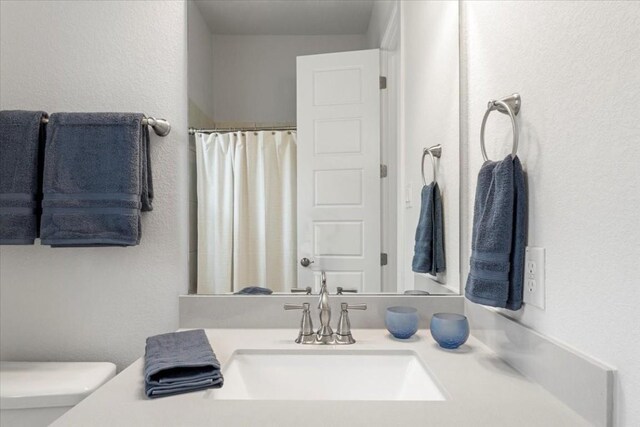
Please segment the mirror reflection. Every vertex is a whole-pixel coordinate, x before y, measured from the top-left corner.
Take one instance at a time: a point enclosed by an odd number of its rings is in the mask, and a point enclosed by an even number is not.
[[[192,237],[191,260],[192,291],[202,294],[318,292],[322,270],[326,273],[328,289],[332,292],[445,294],[459,293],[459,161],[458,2],[405,2],[401,7],[397,1],[192,1],[188,3],[189,31],[189,115],[192,177],[191,216]]]

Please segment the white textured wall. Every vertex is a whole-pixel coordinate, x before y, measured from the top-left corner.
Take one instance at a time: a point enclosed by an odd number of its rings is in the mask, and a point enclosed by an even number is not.
[[[404,135],[402,139],[404,156],[400,169],[403,173],[400,200],[404,208],[404,241],[401,246],[404,256],[403,282],[406,289],[421,289],[436,293],[448,291],[424,275],[411,272],[411,264],[414,251],[415,232],[419,217],[422,183],[420,162],[423,148],[441,143],[443,151],[437,171],[438,181],[443,200],[445,246],[447,273],[438,279],[444,281],[452,291],[458,292],[459,274],[459,151],[459,71],[458,2],[442,1],[426,2],[401,2],[402,60]],[[427,155],[425,167],[427,182],[431,182],[433,170],[430,159]],[[411,208],[404,202],[408,195],[411,201]],[[407,186],[412,189],[407,194]]]
[[[518,91],[522,96],[520,157],[528,174],[529,198],[529,245],[546,247],[546,311],[529,306],[512,316],[518,321],[619,369],[616,402],[616,426],[640,426],[640,114],[638,110],[640,95],[640,2],[541,2],[465,2],[463,9],[464,22],[463,53],[468,94],[464,108],[468,110],[466,128],[469,169],[468,178],[463,187],[467,196],[466,214],[471,218],[477,172],[482,164],[478,135],[487,100]],[[487,149],[492,159],[505,156],[510,150],[511,137],[508,118],[493,113],[487,128]],[[469,220],[465,241],[468,249],[470,226]]]
[[[366,35],[289,36],[247,35],[214,35],[214,115],[216,122],[272,122],[296,122],[296,56],[366,49]]]
[[[3,360],[59,360],[114,361],[120,369],[143,354],[145,339],[148,335],[175,330],[178,325],[178,295],[186,292],[188,276],[187,263],[187,148],[186,5],[182,2],[33,1],[27,2],[2,1],[0,7],[0,108],[5,109],[42,109],[46,111],[138,111],[169,119],[173,127],[169,137],[159,138],[152,133],[152,160],[155,192],[154,211],[143,215],[143,234],[141,246],[125,248],[54,249],[44,246],[0,246],[0,355]]]
[[[213,41],[213,37],[210,30],[200,12],[195,2],[187,2],[188,18],[188,91],[189,99],[208,117],[212,119],[214,107],[213,98],[213,66],[214,60]]]
[[[399,0],[378,0],[374,2],[370,20],[366,35],[368,48],[380,48],[382,40],[392,15],[394,7]]]

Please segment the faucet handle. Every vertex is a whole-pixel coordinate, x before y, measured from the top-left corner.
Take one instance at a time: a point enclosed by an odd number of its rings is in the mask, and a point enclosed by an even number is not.
[[[338,326],[335,336],[336,336],[336,343],[341,344],[352,344],[356,342],[351,333],[351,329],[350,320],[348,314],[348,309],[359,310],[367,310],[367,304],[350,304],[343,302],[341,305],[341,314],[339,319]]]
[[[291,288],[290,292],[291,291],[293,293],[304,293],[307,295],[311,295],[312,291],[312,290],[311,286],[308,286],[304,288]]]
[[[284,304],[284,310],[294,310],[298,309],[303,311],[301,320],[300,324],[300,328],[298,336],[295,341],[297,343],[308,343],[313,342],[315,337],[314,334],[312,322],[310,314],[310,304],[306,302],[302,304]]]
[[[345,304],[347,309],[356,310],[365,310],[367,309],[367,305],[365,303],[357,304],[351,304],[343,303],[341,304]]]
[[[337,291],[337,295],[343,295],[343,293],[356,293],[358,292],[357,289],[346,289],[342,287],[338,286],[336,289]]]

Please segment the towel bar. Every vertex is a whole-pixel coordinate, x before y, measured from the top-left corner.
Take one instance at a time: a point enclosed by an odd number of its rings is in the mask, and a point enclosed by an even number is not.
[[[163,119],[159,119],[152,117],[144,117],[141,124],[151,126],[156,134],[157,135],[163,137],[169,134],[171,129],[171,125],[167,120]],[[43,124],[47,124],[49,121],[49,117],[43,117],[41,121]]]
[[[489,101],[481,126],[481,133],[480,138],[482,155],[485,162],[489,160],[486,151],[484,137],[486,123],[489,115],[492,111],[496,110],[502,113],[510,116],[512,124],[513,136],[513,145],[511,157],[515,157],[517,153],[519,136],[518,133],[518,125],[515,116],[519,113],[521,105],[521,96],[517,93],[515,93],[510,96],[497,100],[493,100]]]

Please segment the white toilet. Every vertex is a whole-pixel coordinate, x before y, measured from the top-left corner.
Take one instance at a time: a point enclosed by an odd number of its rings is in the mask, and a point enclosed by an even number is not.
[[[116,367],[113,363],[103,362],[98,363],[90,362],[0,362],[0,426],[5,427],[34,427],[47,426],[102,385],[115,376]]]

